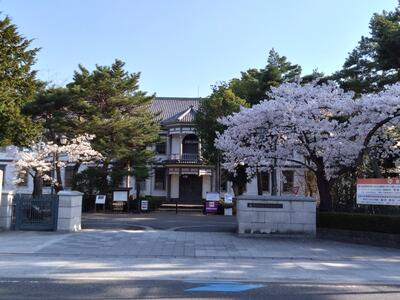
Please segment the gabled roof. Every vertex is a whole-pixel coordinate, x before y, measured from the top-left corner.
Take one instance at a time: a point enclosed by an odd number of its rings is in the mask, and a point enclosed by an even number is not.
[[[194,121],[195,114],[198,109],[201,98],[190,98],[168,97],[156,97],[153,101],[150,107],[151,111],[159,114],[159,117],[162,124],[183,123],[190,123]]]
[[[192,105],[189,108],[183,111],[182,111],[171,117],[160,122],[163,124],[185,123],[190,123],[194,122],[194,120],[196,112]]]

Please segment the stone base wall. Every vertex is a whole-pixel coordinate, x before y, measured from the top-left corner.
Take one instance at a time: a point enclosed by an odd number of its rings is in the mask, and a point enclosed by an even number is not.
[[[297,196],[240,196],[236,198],[237,206],[238,234],[279,234],[306,235],[315,236],[316,232],[316,203],[313,198]]]

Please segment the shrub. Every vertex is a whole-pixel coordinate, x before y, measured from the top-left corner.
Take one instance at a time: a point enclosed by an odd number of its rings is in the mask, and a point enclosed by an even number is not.
[[[398,215],[395,216],[391,215],[378,215],[354,213],[330,212],[319,212],[317,216],[317,227],[335,229],[340,229],[358,231],[375,232],[396,234],[400,234],[400,216]]]

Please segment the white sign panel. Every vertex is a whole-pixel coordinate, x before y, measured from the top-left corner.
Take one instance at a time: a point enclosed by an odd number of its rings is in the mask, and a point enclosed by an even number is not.
[[[141,203],[141,210],[143,211],[147,211],[148,209],[148,200],[142,200]]]
[[[113,201],[117,201],[126,202],[128,199],[128,192],[126,191],[114,191],[113,194]]]
[[[215,192],[207,192],[206,195],[206,201],[218,201],[220,200],[220,196],[219,193]]]
[[[398,178],[389,179],[382,178],[372,179],[357,179],[357,204],[380,205],[400,205],[400,179]]]
[[[232,203],[233,199],[232,201],[233,197],[232,194],[228,193],[225,193],[224,196],[224,202],[227,203]]]
[[[96,198],[96,202],[94,203],[99,204],[105,204],[106,196],[107,195],[97,195]]]

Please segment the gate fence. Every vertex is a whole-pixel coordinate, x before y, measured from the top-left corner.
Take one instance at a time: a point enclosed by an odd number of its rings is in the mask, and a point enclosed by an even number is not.
[[[17,230],[34,230],[53,231],[57,230],[58,212],[58,205],[59,199],[57,195],[42,195],[37,197],[27,194],[16,194],[14,198],[14,223],[14,228]]]

